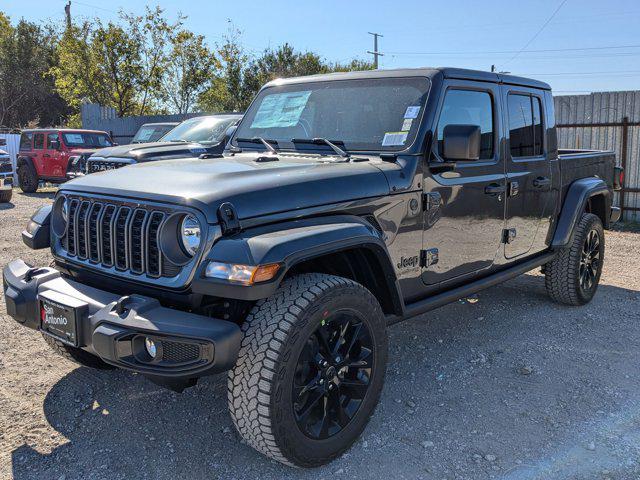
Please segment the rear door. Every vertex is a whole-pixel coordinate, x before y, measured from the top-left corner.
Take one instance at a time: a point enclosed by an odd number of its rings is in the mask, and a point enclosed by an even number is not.
[[[424,176],[425,213],[423,243],[426,260],[422,275],[424,283],[431,285],[488,269],[492,266],[500,249],[504,220],[505,169],[500,146],[501,131],[500,100],[500,86],[488,83],[459,80],[446,80],[440,104],[434,134],[435,139],[429,161],[429,172]],[[448,161],[443,155],[442,141],[444,128],[451,124],[479,126],[481,131],[481,151],[479,160],[457,161],[451,169],[445,166]],[[439,163],[445,164],[439,169]],[[438,255],[434,263],[434,254]]]
[[[502,87],[504,111],[507,139],[506,157],[507,161],[507,178],[506,231],[508,240],[505,244],[505,257],[509,259],[530,253],[536,253],[539,247],[533,248],[534,244],[539,246],[545,242],[536,241],[537,236],[544,233],[539,227],[550,214],[553,204],[551,200],[553,196],[552,189],[553,181],[550,160],[546,153],[544,91],[507,85]]]
[[[38,175],[46,177],[50,176],[50,175],[47,169],[47,160],[44,156],[45,150],[45,135],[42,133],[35,133],[33,139],[33,152],[31,156],[37,171]]]

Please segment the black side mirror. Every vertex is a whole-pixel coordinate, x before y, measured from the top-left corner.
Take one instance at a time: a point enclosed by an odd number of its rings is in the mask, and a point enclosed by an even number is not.
[[[60,148],[60,144],[59,140],[52,140],[50,143],[51,148],[55,150],[59,150]]]
[[[235,132],[237,128],[237,125],[232,125],[226,130],[223,141],[225,147]]]
[[[445,127],[443,133],[443,155],[444,159],[449,161],[464,160],[478,160],[480,157],[481,131],[480,127],[476,125],[466,125],[450,124]]]

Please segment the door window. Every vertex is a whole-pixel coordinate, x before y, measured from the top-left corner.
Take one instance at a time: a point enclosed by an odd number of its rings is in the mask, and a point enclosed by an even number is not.
[[[42,150],[44,147],[44,135],[42,134],[36,134],[34,137],[34,150]]]
[[[508,94],[508,109],[510,137],[510,150],[512,158],[538,156],[543,154],[543,129],[540,98],[531,95],[521,94]]]
[[[468,90],[457,90],[453,89],[447,91],[437,128],[439,156],[443,158],[443,136],[444,128],[448,125],[478,125],[481,130],[481,142],[480,159],[491,159],[494,155],[494,125],[492,96],[487,92]]]
[[[47,136],[47,149],[49,150],[53,149],[52,144],[53,141],[58,141],[58,133],[49,133]]]
[[[31,150],[32,147],[33,133],[23,133],[21,136],[19,149],[22,150]]]

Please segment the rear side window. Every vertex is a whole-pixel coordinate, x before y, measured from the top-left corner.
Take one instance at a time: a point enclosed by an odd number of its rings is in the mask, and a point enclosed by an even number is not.
[[[33,133],[23,133],[21,136],[19,149],[22,150],[31,150],[32,146],[33,137]]]
[[[44,135],[42,134],[36,134],[34,137],[34,150],[44,149]]]
[[[47,149],[52,149],[52,142],[54,141],[58,141],[58,133],[49,133],[47,136]]]
[[[494,128],[492,96],[487,92],[468,90],[448,90],[444,101],[437,128],[438,142],[438,153],[443,158],[443,136],[444,128],[448,125],[478,125],[481,130],[481,144],[480,159],[491,159],[494,155]]]
[[[523,157],[538,156],[543,153],[543,127],[541,111],[541,103],[539,98],[534,96],[523,94],[508,94],[508,107],[510,138],[510,150],[512,158]]]

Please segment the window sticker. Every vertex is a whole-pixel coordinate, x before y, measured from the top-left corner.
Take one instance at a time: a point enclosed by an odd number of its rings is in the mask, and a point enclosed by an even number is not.
[[[148,140],[151,136],[154,131],[154,129],[150,128],[146,128],[148,129],[143,129],[141,133],[138,138],[138,140]]]
[[[410,130],[412,125],[413,119],[404,119],[401,130],[404,131],[408,131]]]
[[[68,133],[65,136],[66,141],[70,143],[80,144],[84,143],[82,134]]]
[[[272,128],[291,127],[297,125],[303,110],[306,107],[311,91],[300,91],[268,95],[263,99],[250,128]]]
[[[408,106],[406,110],[404,117],[406,119],[412,119],[417,118],[418,115],[421,107],[419,106]]]
[[[382,142],[382,146],[399,146],[404,145],[406,141],[408,136],[408,132],[386,132]]]

